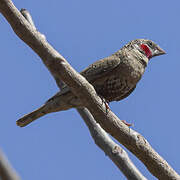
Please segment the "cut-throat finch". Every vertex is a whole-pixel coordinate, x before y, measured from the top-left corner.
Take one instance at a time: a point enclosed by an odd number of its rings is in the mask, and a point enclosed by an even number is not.
[[[165,51],[152,41],[144,39],[138,39],[130,42],[112,55],[98,61],[94,63],[88,67],[80,73],[83,76],[92,84],[96,91],[99,96],[104,98],[108,102],[115,101],[119,101],[125,98],[131,94],[144,73],[150,59],[156,56],[165,54]],[[64,86],[61,91],[48,100],[45,104],[36,110],[26,115],[17,121],[17,125],[23,127],[27,125],[35,120],[40,117],[52,112],[67,110],[71,108],[83,107],[82,103],[70,90],[67,86]]]

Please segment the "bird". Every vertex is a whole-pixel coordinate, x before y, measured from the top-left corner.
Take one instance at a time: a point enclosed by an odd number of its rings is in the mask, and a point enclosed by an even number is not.
[[[80,73],[88,82],[92,84],[96,92],[100,97],[104,98],[107,103],[114,101],[119,101],[129,96],[135,89],[137,84],[143,75],[148,64],[150,59],[156,56],[162,55],[166,53],[163,49],[159,47],[156,43],[151,40],[145,39],[137,39],[131,41],[119,50],[113,54],[109,56],[99,60],[94,63],[90,65]],[[62,89],[52,97],[48,100],[39,108],[16,121],[16,124],[21,127],[23,127],[29,124],[39,118],[49,113],[61,111],[69,109],[74,108],[84,107],[82,103],[78,98],[70,89],[67,85],[64,85]]]

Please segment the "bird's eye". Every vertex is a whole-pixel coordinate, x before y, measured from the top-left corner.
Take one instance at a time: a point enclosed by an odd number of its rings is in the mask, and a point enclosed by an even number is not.
[[[152,47],[153,46],[152,42],[148,42],[148,45]]]

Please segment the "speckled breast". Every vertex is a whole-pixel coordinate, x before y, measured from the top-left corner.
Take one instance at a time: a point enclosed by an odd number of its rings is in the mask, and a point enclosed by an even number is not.
[[[137,60],[133,60],[131,61],[125,62],[125,61],[118,66],[107,78],[101,86],[96,88],[97,93],[102,96],[109,102],[114,101],[118,101],[125,98],[126,97],[131,94],[132,91],[135,87],[137,83],[141,78],[144,72],[145,67],[143,66],[141,62],[137,62]]]

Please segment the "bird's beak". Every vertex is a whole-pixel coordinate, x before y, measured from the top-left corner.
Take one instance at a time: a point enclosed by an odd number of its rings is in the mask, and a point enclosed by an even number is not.
[[[152,56],[155,57],[153,56],[157,56],[162,55],[167,53],[163,50],[163,49],[158,46],[157,48],[156,46],[156,49],[153,54]]]

